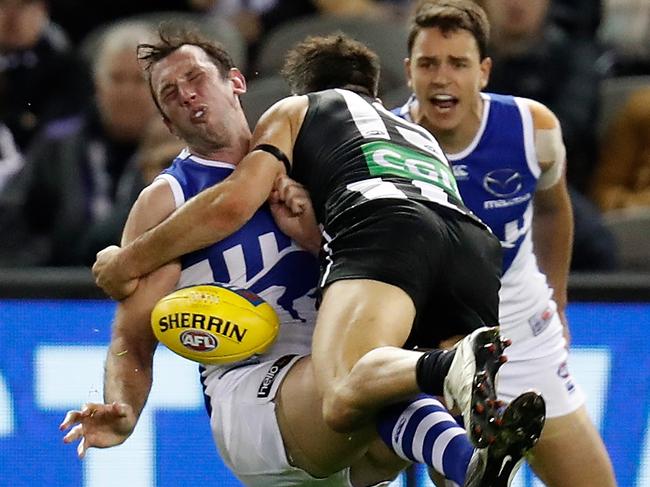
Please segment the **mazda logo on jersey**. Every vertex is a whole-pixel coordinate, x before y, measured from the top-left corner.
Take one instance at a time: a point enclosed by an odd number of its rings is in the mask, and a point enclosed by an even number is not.
[[[497,169],[486,174],[483,181],[483,186],[486,191],[497,197],[508,197],[512,196],[521,190],[523,186],[523,178],[519,173],[511,169]]]

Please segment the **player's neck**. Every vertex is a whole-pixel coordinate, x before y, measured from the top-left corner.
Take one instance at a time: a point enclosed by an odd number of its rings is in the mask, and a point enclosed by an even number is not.
[[[243,159],[250,149],[250,142],[251,134],[248,132],[234,136],[229,144],[225,145],[195,145],[189,146],[189,150],[192,154],[205,159],[210,160],[230,163],[236,165]]]

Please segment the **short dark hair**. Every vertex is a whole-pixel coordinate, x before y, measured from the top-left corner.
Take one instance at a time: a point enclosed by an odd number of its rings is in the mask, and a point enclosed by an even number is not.
[[[408,53],[411,54],[416,37],[422,29],[434,27],[438,28],[444,33],[460,30],[468,30],[475,39],[477,43],[481,60],[488,56],[487,49],[490,32],[490,25],[485,11],[472,0],[422,0],[411,19],[408,38]]]
[[[309,37],[297,45],[288,52],[281,72],[294,94],[303,94],[327,89],[348,87],[367,92],[371,96],[377,96],[380,69],[379,58],[372,50],[362,43],[353,39],[342,33],[337,33],[332,35]]]
[[[144,70],[149,86],[152,97],[161,114],[165,116],[155,94],[151,81],[151,72],[155,64],[185,45],[196,46],[203,50],[218,69],[221,76],[225,79],[230,71],[235,65],[230,55],[221,44],[203,35],[195,29],[166,23],[162,23],[158,30],[159,42],[152,44],[145,43],[137,45],[137,56]]]

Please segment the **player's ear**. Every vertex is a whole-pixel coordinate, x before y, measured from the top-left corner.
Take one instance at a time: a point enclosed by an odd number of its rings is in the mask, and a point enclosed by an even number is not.
[[[411,63],[411,59],[408,57],[404,59],[404,61],[405,77],[407,81],[407,86],[412,89],[413,89],[410,71]]]
[[[179,137],[175,130],[175,128],[167,116],[163,115],[162,114],[162,118],[163,122],[171,134],[177,137]]]
[[[235,68],[231,68],[228,75],[233,85],[234,90],[235,94],[240,95],[246,93],[247,89],[245,77],[244,76],[239,69]]]
[[[480,81],[480,89],[483,90],[487,85],[489,81],[490,73],[491,73],[492,61],[490,57],[485,57],[480,63],[480,70],[481,74]]]

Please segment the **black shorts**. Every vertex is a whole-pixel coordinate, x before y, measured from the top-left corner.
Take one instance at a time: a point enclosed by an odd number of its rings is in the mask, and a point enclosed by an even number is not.
[[[499,240],[489,231],[468,217],[453,210],[437,205],[428,206],[412,200],[382,199],[370,201],[348,210],[333,222],[327,230],[332,240],[327,244],[321,284],[325,287],[335,281],[345,279],[371,279],[394,285],[404,290],[412,299],[416,308],[416,319],[406,347],[433,348],[442,340],[455,335],[465,335],[479,327],[497,325],[501,266],[501,249]]]

